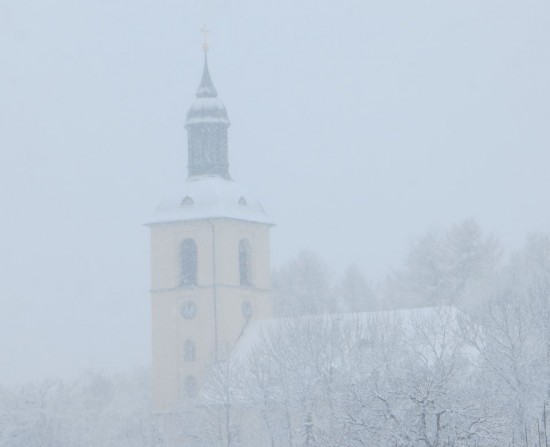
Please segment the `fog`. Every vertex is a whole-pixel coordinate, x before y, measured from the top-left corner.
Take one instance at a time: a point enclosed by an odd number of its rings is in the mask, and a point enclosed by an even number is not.
[[[383,2],[327,1],[236,2],[4,0],[0,4],[0,157],[3,248],[1,252],[0,383],[10,384],[52,377],[69,377],[86,370],[112,372],[150,366],[149,237],[145,224],[161,198],[178,191],[186,176],[186,135],[183,124],[202,72],[202,22],[210,27],[210,72],[231,120],[229,150],[231,176],[252,188],[277,226],[271,231],[272,265],[281,267],[305,248],[320,254],[335,276],[355,262],[371,281],[381,281],[394,269],[399,268],[415,237],[432,228],[444,228],[473,217],[485,231],[498,237],[508,253],[521,246],[527,233],[550,229],[549,189],[550,49],[550,3],[542,1]]]

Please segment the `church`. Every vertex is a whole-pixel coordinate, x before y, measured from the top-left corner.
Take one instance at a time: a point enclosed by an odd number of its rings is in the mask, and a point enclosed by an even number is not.
[[[277,319],[270,292],[270,229],[273,224],[254,194],[232,179],[229,170],[228,130],[230,123],[226,108],[219,98],[208,68],[208,47],[205,43],[202,78],[185,122],[188,139],[187,178],[175,199],[161,202],[149,224],[151,249],[152,376],[152,409],[157,425],[158,441],[154,445],[239,446],[318,446],[317,439],[324,439],[324,445],[379,445],[380,436],[403,432],[405,438],[422,402],[422,388],[412,400],[406,396],[417,376],[429,383],[430,368],[449,358],[449,367],[460,377],[468,372],[464,367],[478,361],[463,345],[458,336],[456,309],[447,307],[305,315]],[[385,380],[389,395],[381,400],[378,385]],[[402,390],[397,399],[392,392],[396,387]],[[442,387],[450,377],[444,374]],[[393,418],[386,418],[391,406]],[[440,413],[432,415],[439,423]]]
[[[271,317],[269,231],[272,224],[259,202],[250,191],[232,179],[229,172],[228,130],[230,123],[225,106],[219,99],[208,69],[208,47],[205,42],[204,47],[204,68],[195,99],[188,112],[185,124],[188,137],[188,154],[187,179],[181,192],[175,200],[161,203],[157,208],[154,218],[149,222],[151,250],[151,284],[153,383],[153,412],[158,413],[171,412],[181,400],[195,397],[201,385],[201,380],[208,365],[225,360],[251,320]]]

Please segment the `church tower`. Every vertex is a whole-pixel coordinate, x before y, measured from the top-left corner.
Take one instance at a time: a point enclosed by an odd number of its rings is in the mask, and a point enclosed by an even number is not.
[[[230,124],[225,107],[218,97],[209,72],[207,56],[208,48],[205,43],[203,75],[195,99],[187,115],[185,126],[188,136],[188,177],[177,200],[160,204],[153,220],[149,223],[151,242],[151,290],[153,369],[153,410],[158,413],[173,411],[182,399],[192,399],[200,389],[202,377],[209,365],[226,358],[251,319],[270,317],[272,312],[269,295],[270,279],[269,231],[271,224],[261,205],[252,194],[232,179],[229,173],[228,146],[228,129]]]

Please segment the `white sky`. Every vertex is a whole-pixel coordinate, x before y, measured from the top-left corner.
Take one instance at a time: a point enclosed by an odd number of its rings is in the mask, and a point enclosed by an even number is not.
[[[381,1],[351,0],[207,1],[143,0],[0,0],[0,202],[2,206],[0,268],[0,383],[70,374],[85,369],[112,371],[149,364],[148,231],[142,225],[162,197],[178,192],[186,172],[186,136],[183,124],[202,71],[201,28],[205,20],[211,30],[210,74],[230,115],[230,168],[233,178],[253,188],[278,226],[272,232],[273,264],[282,264],[304,247],[320,253],[336,273],[356,261],[370,278],[381,279],[393,267],[398,267],[413,237],[432,227],[449,225],[471,216],[510,247],[519,246],[526,232],[550,230],[550,3],[546,0]]]

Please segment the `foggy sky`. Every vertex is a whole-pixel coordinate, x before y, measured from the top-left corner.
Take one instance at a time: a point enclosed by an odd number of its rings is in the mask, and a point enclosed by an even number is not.
[[[150,363],[149,254],[147,220],[162,197],[176,194],[186,176],[186,136],[183,124],[202,73],[201,28],[205,20],[210,28],[210,73],[231,120],[229,150],[231,177],[253,189],[277,225],[272,231],[272,262],[279,266],[306,247],[322,255],[336,275],[354,261],[375,281],[399,266],[413,238],[428,229],[447,226],[471,216],[510,248],[518,247],[527,232],[550,230],[550,155],[550,3],[544,0],[435,2],[426,0],[373,2],[364,0],[318,1],[147,1],[1,0],[0,7],[0,152],[2,221],[0,343],[0,383],[71,374],[82,369],[123,370]]]

